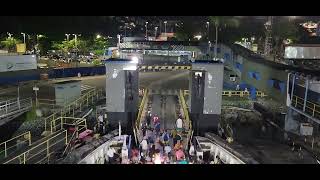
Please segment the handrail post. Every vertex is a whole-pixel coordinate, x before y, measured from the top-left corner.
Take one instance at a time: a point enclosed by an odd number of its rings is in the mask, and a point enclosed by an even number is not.
[[[44,124],[45,122],[45,131],[47,131],[47,119],[46,117]]]
[[[63,118],[61,116],[61,131],[63,128]]]
[[[89,97],[87,95],[87,107],[89,107]]]
[[[5,107],[6,113],[7,115],[8,107],[8,102],[6,100],[6,106],[5,104],[6,109]]]
[[[307,100],[308,95],[309,83],[309,79],[308,77],[305,83],[305,92],[304,101],[303,108],[303,112],[305,112]]]
[[[316,115],[315,114],[315,110],[316,106],[317,105],[313,104],[313,115],[312,116]]]
[[[68,132],[66,129],[65,133],[66,131],[65,136],[65,145],[69,144],[68,143],[68,138],[67,140]]]
[[[7,156],[7,148],[6,145],[7,147],[6,143],[7,142],[4,143],[5,149],[5,159]]]
[[[31,146],[31,131],[28,132],[29,142],[29,146]]]
[[[293,99],[293,98],[295,83],[296,76],[294,73],[292,79],[293,79],[292,81],[292,85],[291,88],[292,86],[291,91],[291,103]],[[290,81],[290,73],[288,76],[288,81]],[[297,101],[295,106],[296,108],[297,105]],[[288,85],[289,87],[289,82]]]
[[[23,156],[23,164],[26,164],[26,153],[24,153]]]
[[[49,156],[49,139],[48,139],[46,144],[47,146],[47,156]]]

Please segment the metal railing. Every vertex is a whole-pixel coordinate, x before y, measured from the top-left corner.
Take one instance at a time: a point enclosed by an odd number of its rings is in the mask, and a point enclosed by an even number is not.
[[[67,115],[67,114],[72,117],[76,116],[75,115],[75,111],[79,109],[81,112],[82,107],[86,105],[87,106],[89,106],[89,102],[93,103],[94,99],[99,99],[99,95],[103,94],[102,93],[102,91],[100,90],[93,89],[91,90],[80,97],[71,103],[63,107],[62,109],[55,112],[49,116],[44,119],[45,123],[45,131],[49,131],[51,121],[55,119],[57,117],[63,117]]]
[[[87,129],[87,126],[86,119],[81,118],[67,117],[60,117],[52,121],[51,122],[50,129],[51,133],[53,133],[60,130],[63,130],[65,126],[74,126],[76,130],[74,131],[80,132]]]
[[[192,123],[190,119],[189,114],[186,103],[184,97],[184,91],[182,90],[180,90],[179,97],[179,101],[182,107],[184,118],[183,117],[184,123],[184,124],[188,125],[187,131],[188,133],[187,139],[186,143],[187,142],[186,146],[188,146],[188,144],[192,135]]]
[[[191,68],[191,66],[164,66],[156,65],[154,66],[141,66],[140,65],[139,70],[155,70],[153,71],[158,70],[190,70]]]
[[[38,105],[41,105],[39,106],[43,105],[51,107],[54,109],[59,106],[56,105],[56,100],[54,99],[38,99]]]
[[[140,137],[139,134],[140,131],[139,131],[141,127],[140,128],[141,124],[141,119],[142,113],[144,110],[144,108],[148,94],[149,90],[147,89],[145,89],[143,97],[139,107],[138,115],[137,116],[135,126],[134,125],[135,140],[137,141],[140,139],[137,137]]]
[[[19,146],[25,144],[27,141],[28,146],[32,145],[31,144],[31,132],[29,131],[14,137],[10,139],[5,141],[5,142],[0,143],[0,157],[1,159],[9,157],[8,156],[8,155],[18,149]]]
[[[309,101],[306,101],[305,112],[306,113],[313,117],[320,119],[320,105]],[[294,94],[291,103],[292,106],[303,111],[304,103],[304,99],[295,95]]]
[[[4,118],[11,115],[18,113],[19,111],[23,111],[28,109],[32,107],[32,98],[20,99],[20,101],[17,97],[17,99],[8,100],[6,101],[0,102],[0,118]]]
[[[250,92],[248,91],[222,91],[222,95],[225,96],[231,97],[234,96],[245,97],[250,96]],[[256,91],[256,96],[259,97],[265,97],[267,96],[264,92],[260,91]],[[189,90],[184,90],[184,92],[183,92],[185,96],[188,95],[189,95]]]
[[[54,152],[58,150],[62,147],[66,145],[67,145],[68,139],[68,135],[67,130],[63,130],[65,131],[60,132],[44,141],[37,145],[18,155],[4,162],[4,164],[35,164],[43,162],[45,159],[47,163],[49,163],[50,157],[53,153]]]

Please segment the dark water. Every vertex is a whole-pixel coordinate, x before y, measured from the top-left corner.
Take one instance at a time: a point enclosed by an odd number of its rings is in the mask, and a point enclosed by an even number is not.
[[[26,118],[26,113],[24,113],[24,114],[15,119],[12,120],[7,123],[0,126],[0,142],[6,141],[7,140],[11,138],[12,136],[19,128],[24,122]]]

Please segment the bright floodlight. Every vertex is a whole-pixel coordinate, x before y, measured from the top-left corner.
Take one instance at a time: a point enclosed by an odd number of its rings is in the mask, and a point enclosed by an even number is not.
[[[201,35],[198,35],[194,36],[194,38],[199,40],[203,37]]]
[[[130,62],[134,63],[138,63],[139,60],[138,57],[134,56],[130,59],[133,60]]]
[[[97,39],[101,38],[101,35],[98,34],[96,37]]]

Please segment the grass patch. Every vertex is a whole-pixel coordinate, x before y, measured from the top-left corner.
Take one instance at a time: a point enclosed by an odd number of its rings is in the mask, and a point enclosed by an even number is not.
[[[32,121],[36,120],[37,116],[36,112],[36,108],[34,105],[31,110],[28,112],[27,112],[25,116],[26,120],[25,119],[26,122],[31,121]]]

